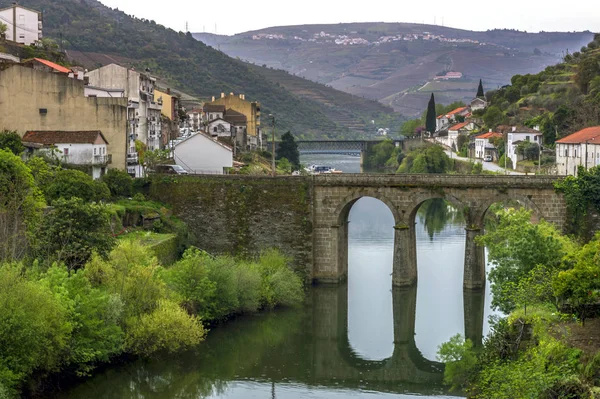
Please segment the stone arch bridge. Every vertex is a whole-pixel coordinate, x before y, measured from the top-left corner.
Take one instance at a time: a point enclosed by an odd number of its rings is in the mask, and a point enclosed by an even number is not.
[[[566,206],[563,196],[554,190],[555,177],[478,175],[399,175],[344,174],[303,177],[207,176],[171,177],[157,177],[150,187],[150,196],[173,206],[173,212],[187,223],[196,238],[196,245],[212,253],[255,254],[266,248],[277,247],[293,258],[297,269],[305,273],[307,279],[330,283],[343,281],[347,277],[348,261],[348,215],[353,204],[362,197],[372,197],[386,203],[395,218],[395,235],[393,281],[394,286],[413,286],[417,280],[415,217],[420,205],[429,199],[442,198],[451,202],[464,213],[467,227],[464,267],[464,287],[475,289],[485,286],[485,269],[483,248],[476,245],[474,239],[483,232],[484,215],[493,203],[509,200],[516,200],[531,209],[536,217],[553,223],[562,230],[566,219]]]

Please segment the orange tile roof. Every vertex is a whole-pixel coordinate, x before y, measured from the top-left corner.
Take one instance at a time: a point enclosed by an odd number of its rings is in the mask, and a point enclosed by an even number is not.
[[[466,107],[460,107],[448,113],[447,115],[453,115],[461,112],[465,110],[466,109],[468,108]]]
[[[459,130],[468,125],[471,122],[464,122],[462,123],[456,124],[449,128],[448,130]]]
[[[600,135],[600,126],[596,126],[594,127],[589,127],[581,130],[563,138],[555,142],[557,143],[564,144],[570,144],[583,143],[587,141],[597,139]],[[599,138],[596,144],[600,144],[600,138]]]
[[[480,135],[476,136],[476,138],[481,139],[487,139],[495,137],[502,138],[503,136],[503,134],[502,133],[492,132],[488,132]]]
[[[53,69],[58,72],[65,73],[69,73],[72,71],[71,70],[55,63],[48,60],[43,59],[39,58],[34,58],[34,60],[43,64]]]

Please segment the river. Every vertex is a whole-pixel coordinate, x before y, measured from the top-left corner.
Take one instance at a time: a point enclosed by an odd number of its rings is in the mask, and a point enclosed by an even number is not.
[[[437,346],[459,332],[479,341],[488,330],[486,321],[490,311],[490,295],[481,292],[463,293],[462,280],[465,238],[464,223],[459,213],[442,200],[428,201],[422,205],[417,215],[417,244],[418,286],[411,289],[392,288],[391,282],[394,224],[392,214],[384,204],[372,198],[363,198],[354,205],[349,216],[349,273],[347,283],[339,286],[316,286],[311,289],[302,308],[275,311],[237,318],[210,331],[205,342],[194,351],[115,365],[54,396],[61,399],[106,398],[228,398],[284,398],[289,399],[312,398],[413,398],[420,397],[453,398],[441,383],[444,366],[436,361]],[[330,165],[334,162],[318,162]]]

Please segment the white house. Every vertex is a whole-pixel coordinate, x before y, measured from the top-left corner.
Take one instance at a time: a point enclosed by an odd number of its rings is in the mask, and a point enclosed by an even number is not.
[[[22,140],[24,146],[30,149],[30,152],[40,151],[45,153],[50,156],[57,157],[64,163],[73,165],[88,166],[91,168],[92,177],[97,180],[105,173],[107,165],[111,162],[111,157],[107,151],[107,141],[100,131],[27,131]]]
[[[479,126],[472,122],[463,122],[454,125],[448,129],[448,135],[447,142],[449,147],[454,148],[457,144],[457,140],[459,135],[466,135],[475,130],[479,128]],[[459,151],[460,151],[460,148],[455,148]]]
[[[475,136],[475,158],[479,159],[483,159],[485,155],[489,155],[493,158],[497,156],[497,150],[495,146],[490,143],[490,139],[495,138],[501,138],[503,137],[502,133],[497,133],[492,131]]]
[[[561,139],[556,142],[556,161],[557,171],[559,175],[570,175],[577,176],[577,172],[578,166],[582,166],[586,169],[600,165],[600,126],[586,128]]]
[[[507,149],[508,157],[512,160],[513,164],[513,168],[516,168],[518,161],[522,160],[522,157],[517,154],[517,149],[518,145],[525,141],[528,141],[537,144],[541,147],[543,134],[537,129],[533,129],[524,127],[519,128],[515,127],[512,127],[512,131],[507,134]]]
[[[43,25],[42,18],[42,13],[28,8],[23,7],[15,3],[9,7],[0,9],[0,22],[7,25],[6,36],[6,40],[12,41],[26,45],[30,45],[43,38],[42,29]]]
[[[484,109],[487,107],[488,103],[485,99],[479,97],[472,100],[470,105],[471,109],[471,111],[483,110]]]
[[[233,165],[233,152],[231,148],[221,143],[209,136],[203,133],[197,133],[188,138],[181,141],[174,146],[174,161],[185,169],[190,173],[201,174],[224,174],[224,168],[231,168]]]
[[[437,117],[436,122],[436,131],[440,131],[450,127],[451,124],[456,123],[457,119],[455,118],[458,116],[466,116],[469,112],[469,107],[460,107],[446,114],[441,115]]]
[[[231,123],[223,119],[220,118],[209,121],[206,129],[206,133],[212,136],[223,137],[232,137],[232,127]]]

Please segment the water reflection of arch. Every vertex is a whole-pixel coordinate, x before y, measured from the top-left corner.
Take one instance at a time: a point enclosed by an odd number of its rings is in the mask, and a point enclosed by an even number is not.
[[[395,381],[428,384],[439,384],[443,377],[443,364],[425,359],[416,347],[414,336],[416,304],[416,288],[393,288],[394,348],[392,356],[379,362],[361,359],[353,350],[348,338],[348,303],[347,284],[340,287],[330,286],[321,286],[312,292],[319,297],[314,300],[313,318],[315,339],[315,376],[319,379],[354,379],[366,381],[390,382]]]
[[[355,380],[378,382],[408,382],[422,384],[438,384],[442,382],[444,364],[426,359],[415,344],[415,323],[417,290],[416,286],[408,288],[394,287],[392,292],[394,327],[394,350],[392,356],[380,361],[364,360],[353,350],[348,338],[348,305],[347,284],[342,286],[320,286],[313,291],[313,297],[314,373],[314,377],[321,381],[334,379]],[[482,337],[485,295],[483,291],[464,290],[465,329],[463,334],[477,344],[481,343]]]

